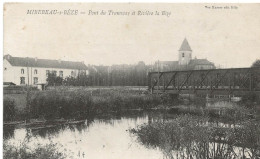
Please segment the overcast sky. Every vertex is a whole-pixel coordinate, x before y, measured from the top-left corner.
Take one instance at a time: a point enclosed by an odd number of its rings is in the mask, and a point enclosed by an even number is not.
[[[157,60],[162,60],[173,61],[178,60],[178,50],[184,38],[186,37],[193,51],[192,57],[202,58],[206,58],[218,65],[219,64],[228,67],[249,67],[256,59],[260,59],[260,4],[242,4],[238,5],[232,4],[40,4],[6,4],[4,8],[4,54],[21,57],[35,57],[49,59],[56,59],[76,61],[83,61],[87,64],[106,65],[127,63],[125,64],[134,64],[140,61],[150,64]],[[89,10],[96,11],[107,10],[132,12],[133,11],[148,11],[152,12],[159,11],[166,11],[171,12],[171,16],[126,16],[88,15]],[[26,15],[28,9],[56,9],[62,11],[66,9],[75,9],[86,13],[75,16],[53,15]],[[233,6],[237,6],[237,9],[212,9],[212,6],[218,7]],[[205,6],[211,7],[211,9],[206,8]]]

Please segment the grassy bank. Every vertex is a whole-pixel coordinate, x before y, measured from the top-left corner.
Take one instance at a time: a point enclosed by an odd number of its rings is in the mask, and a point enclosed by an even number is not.
[[[215,127],[209,123],[209,119],[206,117],[197,117],[190,115],[181,115],[173,120],[167,121],[159,121],[148,124],[141,125],[136,129],[132,129],[131,132],[136,134],[140,142],[144,145],[148,147],[157,147],[161,149],[165,154],[169,158],[176,158],[178,157],[187,159],[194,158],[219,158],[223,159],[238,158],[246,156],[253,159],[260,157],[260,127],[259,122],[247,121],[242,122],[239,127],[230,128],[220,127]]]
[[[175,114],[180,115],[189,114],[195,116],[206,116],[210,118],[211,119],[217,119],[222,122],[226,122],[234,124],[237,123],[242,122],[248,119],[254,119],[256,116],[256,112],[252,109],[250,109],[244,106],[235,104],[236,103],[229,103],[221,107],[204,107],[191,105],[187,106],[187,105],[176,106],[169,109],[168,113],[171,114]]]
[[[249,95],[247,99],[242,101],[240,105],[228,106],[225,103],[221,108],[213,107],[207,107],[206,104],[205,98],[201,98],[195,97],[192,101],[184,98],[176,99],[173,95],[165,94],[158,95],[156,94],[150,94],[146,91],[141,89],[117,88],[95,89],[80,88],[74,89],[66,87],[58,87],[54,89],[45,91],[30,92],[27,94],[14,94],[4,95],[4,121],[12,121],[23,120],[33,118],[43,118],[49,120],[64,118],[65,119],[78,119],[87,117],[91,115],[108,113],[112,112],[121,113],[121,112],[133,109],[143,109],[141,110],[150,109],[169,109],[169,113],[180,114],[190,114],[200,116],[205,115],[225,119],[231,121],[236,121],[240,120],[242,121],[250,116],[250,114],[253,119],[255,115],[254,107],[251,106],[256,102],[250,103],[250,101],[254,101],[255,97]],[[246,107],[242,106],[244,102]]]
[[[37,159],[35,158],[42,159],[63,159],[70,158],[69,153],[66,149],[65,151],[60,148],[63,147],[59,145],[50,141],[49,143],[45,144],[38,144],[33,146],[29,146],[29,141],[30,137],[28,137],[17,145],[10,143],[6,141],[3,142],[3,158],[8,159]]]
[[[167,105],[179,102],[166,95],[153,95],[146,93],[142,90],[116,89],[91,90],[81,89],[74,90],[70,90],[66,89],[57,89],[45,91],[34,92],[30,92],[28,100],[28,104],[21,109],[21,106],[18,106],[16,102],[14,102],[15,106],[15,115],[12,114],[11,120],[23,119],[26,117],[20,112],[25,112],[29,114],[29,118],[43,118],[49,120],[60,118],[69,119],[77,119],[84,118],[91,115],[113,112],[119,113],[125,111],[132,109],[150,109],[158,106],[159,105]],[[11,102],[15,99],[5,97],[6,100]],[[7,117],[10,113],[7,112]]]

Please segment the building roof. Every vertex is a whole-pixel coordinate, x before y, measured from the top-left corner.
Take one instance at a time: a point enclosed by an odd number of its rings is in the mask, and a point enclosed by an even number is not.
[[[192,59],[189,63],[189,65],[193,66],[196,65],[213,65],[215,64],[211,62],[206,59]]]
[[[185,38],[179,50],[180,51],[192,51],[190,46],[186,38]]]
[[[180,64],[179,63],[178,61],[159,61],[159,66],[160,65],[166,65],[172,67],[176,67]],[[158,62],[156,62],[156,66],[158,63]]]
[[[178,70],[182,70],[184,69],[182,65],[181,64],[180,66],[178,61],[159,61],[160,71],[169,71]],[[158,67],[158,62],[156,62],[154,67],[155,71]]]
[[[206,59],[198,59],[194,58],[196,59],[191,59],[188,65],[179,65],[178,61],[159,61],[160,69],[164,69],[160,71],[168,71],[183,70],[187,70],[194,69],[196,65],[210,65],[214,66],[214,63],[211,62]],[[154,69],[157,69],[158,63],[157,61],[154,66]]]
[[[11,82],[3,82],[3,85],[17,85],[15,83]]]
[[[27,58],[21,57],[13,57],[10,55],[5,55],[4,58],[5,59],[13,66],[30,67],[35,67],[50,68],[54,68],[71,69],[76,69],[87,70],[87,66],[82,62],[62,61],[60,60],[39,59],[35,58],[31,58],[25,57]]]

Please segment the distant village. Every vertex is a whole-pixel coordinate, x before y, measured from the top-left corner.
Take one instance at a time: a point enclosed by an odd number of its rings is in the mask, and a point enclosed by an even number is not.
[[[214,63],[205,59],[193,58],[192,51],[187,39],[185,38],[182,43],[177,53],[178,53],[178,61],[157,61],[153,64],[147,65],[142,61],[132,65],[124,64],[108,66],[87,65],[82,62],[77,62],[57,60],[42,59],[23,57],[14,57],[8,54],[4,56],[4,85],[30,85],[37,86],[42,89],[46,86],[51,85],[63,85],[86,86],[147,86],[147,76],[148,72],[163,71],[190,70],[215,69],[216,67]]]

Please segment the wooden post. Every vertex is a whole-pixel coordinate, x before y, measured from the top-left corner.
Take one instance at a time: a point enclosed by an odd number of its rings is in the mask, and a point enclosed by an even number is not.
[[[165,93],[165,78],[163,74],[163,90]]]
[[[148,90],[151,90],[152,92],[151,88],[152,90],[151,83],[151,74],[152,73],[148,72],[148,82],[147,80],[148,86]]]
[[[249,78],[250,82],[250,88],[249,88],[251,92],[252,90],[252,73],[250,73],[250,78],[249,76],[250,80]]]

